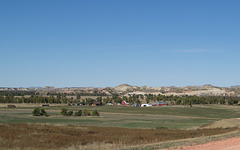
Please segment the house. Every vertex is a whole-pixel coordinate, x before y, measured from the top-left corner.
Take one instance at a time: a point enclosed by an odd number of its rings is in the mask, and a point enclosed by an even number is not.
[[[40,106],[42,107],[47,106],[49,106],[49,104],[41,104]]]
[[[125,102],[127,101],[122,101],[122,105],[128,105],[129,107],[129,103]]]
[[[8,105],[5,107],[10,108],[15,108],[17,106],[15,105]]]
[[[114,104],[112,103],[108,103],[105,105],[109,105],[109,106]]]
[[[160,102],[158,103],[152,103],[152,106],[167,106],[169,104],[165,102]]]
[[[91,105],[94,106],[102,106],[102,102],[95,102]]]
[[[141,104],[141,107],[152,107],[152,104]]]

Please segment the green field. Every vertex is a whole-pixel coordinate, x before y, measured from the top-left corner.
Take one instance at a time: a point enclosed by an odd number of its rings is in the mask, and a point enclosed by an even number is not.
[[[171,106],[163,107],[159,107],[143,108],[139,107],[117,106],[101,106],[97,107],[89,106],[56,106],[44,107],[47,112],[50,116],[48,117],[40,117],[32,116],[31,112],[32,112],[34,107],[28,107],[6,108],[0,107],[0,123],[45,123],[58,124],[81,125],[92,126],[113,127],[136,128],[147,128],[166,127],[172,129],[184,129],[196,127],[214,122],[223,119],[236,118],[240,118],[240,107],[236,106],[205,105],[207,106],[181,107]],[[71,116],[69,117],[60,115],[61,108],[66,108],[74,111],[87,109],[91,111],[97,109],[100,113],[100,117],[89,117],[83,116],[77,117]]]

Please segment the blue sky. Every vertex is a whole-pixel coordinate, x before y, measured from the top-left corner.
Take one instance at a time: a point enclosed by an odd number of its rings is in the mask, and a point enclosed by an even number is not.
[[[125,83],[140,86],[144,85],[151,86],[178,86],[212,84],[218,86],[240,85],[239,59],[240,53],[240,1],[235,0],[130,0],[113,1],[109,0],[82,1],[76,0],[67,1],[63,0],[44,0],[40,1],[34,0],[1,0],[0,5],[0,87],[29,87],[33,86],[80,87],[91,86],[98,87],[115,86]]]

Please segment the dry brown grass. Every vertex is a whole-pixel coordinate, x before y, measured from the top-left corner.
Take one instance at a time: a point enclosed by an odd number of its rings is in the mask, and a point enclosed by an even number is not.
[[[210,124],[208,124],[201,126],[202,129],[213,128],[223,128],[232,127],[236,127],[240,128],[240,119],[236,118],[232,118],[230,119],[223,119]]]
[[[24,149],[57,149],[61,148],[76,149],[89,149],[89,146],[98,147],[103,147],[110,149],[115,149],[113,147],[137,145],[142,144],[159,142],[173,140],[206,136],[214,135],[228,132],[236,130],[238,128],[230,128],[222,129],[224,128],[209,129],[187,130],[153,129],[129,129],[125,128],[103,127],[92,127],[64,126],[60,126],[41,124],[0,124],[0,147],[8,149],[17,149],[15,148]]]

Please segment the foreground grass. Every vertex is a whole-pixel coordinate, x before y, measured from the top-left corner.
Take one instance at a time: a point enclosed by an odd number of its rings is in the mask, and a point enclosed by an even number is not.
[[[19,148],[22,149],[50,149],[67,148],[73,146],[77,147],[79,146],[90,145],[95,143],[116,145],[127,146],[133,146],[151,143],[161,142],[165,141],[182,139],[213,135],[230,132],[235,130],[238,128],[228,128],[224,129],[220,128],[212,129],[185,130],[159,129],[129,129],[125,128],[105,127],[98,127],[76,126],[61,126],[41,124],[0,124],[0,148],[11,149]]]
[[[240,131],[238,128],[238,130],[231,132],[215,135],[209,136],[205,136],[193,138],[183,139],[179,140],[167,141],[156,143],[151,143],[142,145],[134,146],[129,146],[121,149],[124,150],[152,150],[169,149],[181,149],[182,147],[189,146],[205,144],[210,142],[224,140],[235,137],[240,137]]]

